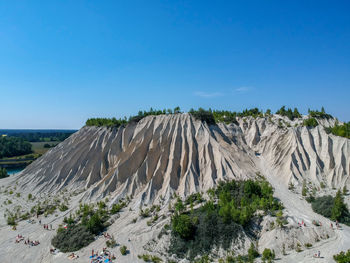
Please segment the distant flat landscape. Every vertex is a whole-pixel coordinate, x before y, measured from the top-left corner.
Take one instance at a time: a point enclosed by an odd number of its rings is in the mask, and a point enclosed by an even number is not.
[[[0,139],[11,138],[20,138],[20,140],[24,140],[28,145],[29,142],[31,146],[31,150],[21,154],[9,155],[2,156],[0,159],[0,166],[6,168],[10,171],[17,172],[24,168],[32,162],[47,152],[49,149],[54,147],[75,132],[77,131],[75,130],[45,129],[0,129]]]

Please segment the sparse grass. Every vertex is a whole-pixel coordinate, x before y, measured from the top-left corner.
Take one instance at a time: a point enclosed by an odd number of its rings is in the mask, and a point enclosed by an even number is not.
[[[303,245],[307,248],[311,248],[312,246],[312,244],[310,243],[306,243]]]
[[[143,260],[145,262],[151,262],[156,263],[163,262],[163,260],[157,256],[146,254],[142,254],[144,255],[138,255],[138,258]]]
[[[111,239],[112,240],[107,240],[106,242],[106,246],[110,248],[112,248],[116,246],[117,244],[116,240],[115,239],[113,235]]]

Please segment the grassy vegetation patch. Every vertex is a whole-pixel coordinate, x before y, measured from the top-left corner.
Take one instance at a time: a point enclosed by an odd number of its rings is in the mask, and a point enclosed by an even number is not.
[[[267,181],[263,180],[258,181],[249,180],[245,181],[237,181],[223,182],[219,183],[218,187],[209,191],[210,200],[205,201],[199,208],[193,210],[193,205],[189,211],[179,198],[175,205],[175,212],[171,220],[171,242],[168,252],[182,258],[186,257],[192,259],[198,255],[209,254],[213,248],[218,247],[229,249],[235,239],[242,237],[243,232],[248,226],[258,210],[262,210],[266,213],[270,213],[274,214],[279,210],[283,209],[282,204],[273,198],[273,190]]]
[[[52,245],[57,248],[58,248],[63,252],[69,252],[76,251],[86,246],[91,243],[94,239],[94,235],[89,231],[87,227],[83,225],[80,225],[70,224],[67,229],[61,228],[58,230],[57,234],[52,240]]]
[[[334,260],[338,263],[349,263],[350,261],[350,249],[346,252],[341,251],[340,253],[333,256]]]

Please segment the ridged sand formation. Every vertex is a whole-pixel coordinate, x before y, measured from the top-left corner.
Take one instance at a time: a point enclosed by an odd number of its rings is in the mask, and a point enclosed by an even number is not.
[[[258,162],[260,158],[264,158],[264,165],[286,184],[290,183],[299,184],[305,179],[317,185],[323,182],[330,187],[339,187],[349,185],[350,163],[350,140],[327,133],[322,125],[311,129],[300,125],[294,126],[302,120],[292,122],[277,115],[270,118],[249,118],[239,119],[239,125],[221,123],[216,126],[210,126],[195,119],[189,114],[149,116],[136,123],[131,123],[124,127],[115,128],[97,127],[84,127],[25,169],[20,175],[19,186],[31,189],[34,193],[55,192],[64,189],[79,191],[87,190],[86,198],[100,198],[110,193],[116,198],[128,195],[139,196],[143,202],[150,203],[158,196],[168,197],[174,191],[183,196],[199,191],[205,191],[221,180],[232,179],[244,179],[254,177],[259,170]],[[323,123],[326,126],[334,124],[334,119]],[[279,119],[283,119],[284,127],[278,125]]]
[[[257,240],[242,230],[242,238],[235,239],[229,250],[239,254],[246,254],[251,242],[257,242],[260,254],[266,248],[274,249],[281,262],[320,262],[312,256],[320,250],[325,262],[333,262],[333,255],[347,249],[350,242],[350,228],[344,225],[339,229],[330,228],[332,221],[314,212],[309,204],[301,197],[301,186],[305,180],[310,189],[317,191],[317,196],[330,194],[334,196],[337,189],[346,185],[349,190],[350,158],[350,139],[327,134],[324,127],[334,125],[335,119],[319,120],[320,125],[315,128],[302,127],[303,119],[291,120],[278,115],[255,119],[251,117],[238,118],[236,123],[209,126],[187,114],[147,116],[137,123],[130,123],[125,127],[114,128],[98,127],[84,127],[27,167],[22,173],[1,180],[0,213],[5,214],[9,211],[30,211],[38,205],[54,200],[66,200],[69,209],[39,216],[43,224],[50,224],[57,230],[67,216],[74,215],[80,204],[104,200],[109,207],[124,197],[131,202],[118,213],[111,216],[107,232],[114,236],[120,245],[126,245],[131,252],[125,256],[121,255],[118,247],[112,249],[118,263],[143,262],[137,255],[153,253],[164,259],[173,255],[165,255],[170,243],[170,235],[161,235],[172,214],[170,210],[176,200],[173,193],[185,196],[198,191],[204,192],[222,180],[250,178],[263,175],[275,189],[274,196],[284,204],[283,214],[288,223],[283,227],[274,227],[277,219],[269,215],[263,217],[261,224],[253,225],[257,235]],[[50,254],[51,242],[57,231],[43,230],[42,225],[24,220],[18,222],[18,228],[15,232],[7,225],[5,217],[0,217],[0,262],[12,262],[14,257],[22,262],[45,262],[66,263],[69,253]],[[107,245],[104,236],[98,236],[92,243],[76,252],[81,257],[75,262],[88,262],[92,250],[101,249]],[[40,246],[28,248],[13,242],[18,234],[41,242]],[[159,218],[152,223],[153,217],[143,218],[141,212],[159,204]],[[294,189],[288,190],[289,183],[294,184]],[[303,245],[302,252],[294,250]],[[226,251],[215,251],[224,256]],[[349,196],[345,196],[345,201],[349,204]],[[317,220],[322,226],[313,225]],[[306,244],[313,247],[304,250]],[[305,226],[300,228],[300,222],[304,222]],[[34,216],[34,221],[40,220]]]

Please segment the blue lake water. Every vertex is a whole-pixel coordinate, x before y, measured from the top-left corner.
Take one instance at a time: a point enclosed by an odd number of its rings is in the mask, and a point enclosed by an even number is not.
[[[7,169],[7,173],[10,175],[12,175],[20,172],[25,168],[17,168],[15,169]]]

